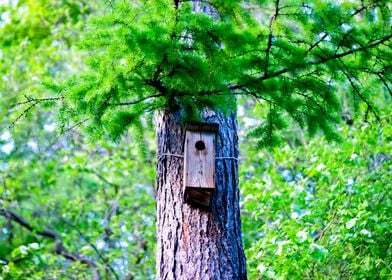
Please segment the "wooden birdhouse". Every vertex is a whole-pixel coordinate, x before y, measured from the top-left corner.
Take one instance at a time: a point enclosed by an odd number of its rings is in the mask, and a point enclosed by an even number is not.
[[[184,199],[186,203],[209,208],[215,189],[215,142],[216,136],[219,126],[218,124],[200,123],[191,123],[186,125],[186,131],[184,153]]]

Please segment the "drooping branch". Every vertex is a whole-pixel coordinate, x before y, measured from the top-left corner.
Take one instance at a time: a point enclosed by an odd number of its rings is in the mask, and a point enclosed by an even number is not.
[[[388,78],[386,71],[391,71],[387,68],[391,68],[389,67],[383,67],[385,68],[380,71],[375,71],[371,69],[367,68],[360,69],[367,73],[369,73],[378,77],[379,81],[380,80],[387,90],[390,96],[392,97],[392,86],[390,85],[391,81]]]
[[[342,71],[345,76],[348,80],[353,90],[358,96],[367,106],[368,110],[370,110],[378,121],[380,120],[380,117],[378,115],[376,110],[368,100],[363,95],[360,90],[355,84],[353,80],[353,75],[348,68],[340,58],[339,60],[343,67]]]
[[[52,230],[48,229],[43,229],[41,230],[32,226],[31,223],[21,216],[9,210],[4,209],[0,207],[0,216],[3,216],[10,220],[15,222],[24,228],[35,234],[55,240],[55,245],[53,249],[53,252],[64,257],[65,259],[73,261],[78,261],[88,266],[91,271],[93,276],[93,280],[101,280],[101,276],[94,261],[80,254],[68,252],[65,248],[62,241],[61,236],[56,232]]]

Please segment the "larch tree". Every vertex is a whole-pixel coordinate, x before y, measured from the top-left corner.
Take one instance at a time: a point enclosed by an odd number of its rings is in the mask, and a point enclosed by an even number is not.
[[[340,92],[351,100],[354,108],[365,105],[367,109],[366,120],[378,119],[378,110],[373,97],[380,92],[391,95],[391,62],[392,56],[391,5],[390,1],[331,1],[315,0],[304,3],[292,0],[258,1],[196,1],[111,1],[103,14],[92,19],[80,45],[86,54],[86,69],[66,82],[45,84],[57,94],[60,106],[59,119],[62,125],[82,124],[92,138],[107,136],[116,141],[131,127],[136,131],[134,136],[143,146],[143,131],[156,123],[157,143],[157,279],[246,279],[246,265],[241,236],[238,178],[238,142],[236,112],[237,98],[246,98],[265,105],[270,112],[250,134],[257,139],[259,148],[278,144],[288,126],[297,125],[313,134],[322,132],[330,139],[340,138],[333,126],[340,121],[342,110]],[[183,180],[184,126],[189,120],[219,124],[216,146],[216,190],[210,211],[183,203]],[[47,101],[34,99],[34,105]]]

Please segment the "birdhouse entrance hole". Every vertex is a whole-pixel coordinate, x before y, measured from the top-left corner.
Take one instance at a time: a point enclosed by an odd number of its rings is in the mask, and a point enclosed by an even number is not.
[[[200,151],[205,149],[206,147],[205,148],[205,143],[201,140],[197,141],[195,144],[195,148]]]

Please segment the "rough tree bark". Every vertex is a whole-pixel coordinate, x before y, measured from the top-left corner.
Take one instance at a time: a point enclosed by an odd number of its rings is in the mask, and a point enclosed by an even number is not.
[[[181,123],[181,112],[171,113],[161,112],[157,118],[158,159],[157,172],[157,279],[187,279],[192,280],[203,279],[246,279],[246,262],[242,244],[239,202],[238,175],[238,162],[234,159],[216,159],[216,190],[213,200],[212,211],[206,211],[191,206],[183,202],[183,158],[175,155],[183,155],[185,130]],[[216,144],[216,157],[238,157],[238,143],[236,114],[234,112],[229,115],[207,111],[203,115],[204,120],[209,123],[219,123],[219,129]],[[174,154],[170,155],[158,156],[164,154]]]

